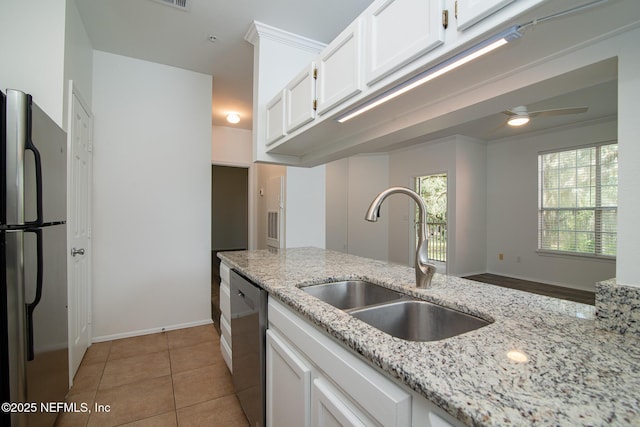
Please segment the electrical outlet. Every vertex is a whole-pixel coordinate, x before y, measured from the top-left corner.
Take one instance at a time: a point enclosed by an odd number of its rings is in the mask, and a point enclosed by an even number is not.
[[[499,253],[498,255],[498,259],[502,261],[504,259],[504,255],[503,253]]]

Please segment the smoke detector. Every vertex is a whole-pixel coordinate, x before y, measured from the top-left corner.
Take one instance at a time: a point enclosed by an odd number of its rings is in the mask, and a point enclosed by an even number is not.
[[[185,11],[189,11],[191,7],[191,0],[151,0],[154,1],[154,2],[169,6]]]

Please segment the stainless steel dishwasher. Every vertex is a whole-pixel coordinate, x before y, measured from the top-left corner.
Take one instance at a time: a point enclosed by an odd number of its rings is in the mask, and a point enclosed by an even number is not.
[[[265,395],[266,385],[265,345],[267,322],[267,292],[232,269],[230,282],[232,352],[233,382],[237,397],[252,427],[265,427],[266,413],[266,399]]]

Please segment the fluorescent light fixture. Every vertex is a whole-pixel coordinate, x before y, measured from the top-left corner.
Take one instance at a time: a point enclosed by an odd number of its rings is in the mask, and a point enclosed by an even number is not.
[[[239,123],[240,119],[239,113],[231,112],[227,114],[226,118],[229,123],[235,124]]]
[[[392,99],[403,94],[471,61],[488,53],[522,36],[518,30],[520,26],[514,26],[509,29],[495,35],[432,67],[404,82],[384,92],[358,107],[337,118],[338,122],[343,123]]]

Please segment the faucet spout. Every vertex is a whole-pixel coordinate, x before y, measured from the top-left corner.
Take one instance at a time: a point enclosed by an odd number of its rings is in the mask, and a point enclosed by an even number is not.
[[[414,191],[408,188],[402,187],[391,187],[381,192],[372,202],[365,216],[365,220],[372,222],[376,222],[379,216],[380,206],[387,197],[393,194],[404,194],[412,198],[416,203],[418,207],[418,221],[415,226],[418,227],[418,240],[415,258],[416,284],[417,288],[427,288],[431,287],[432,278],[436,271],[436,267],[432,264],[428,262],[427,214],[427,206],[423,199]]]

